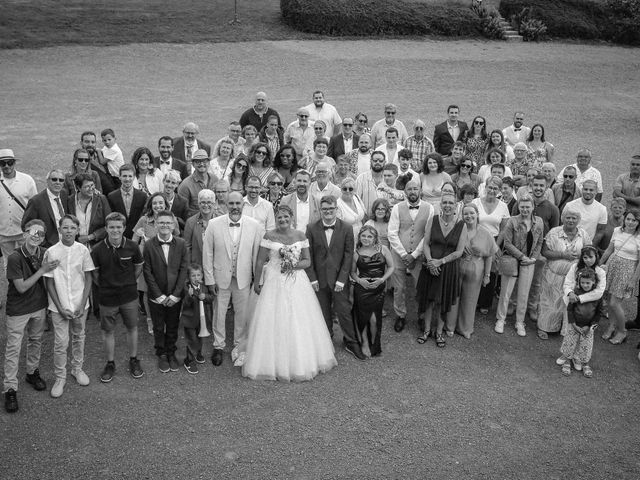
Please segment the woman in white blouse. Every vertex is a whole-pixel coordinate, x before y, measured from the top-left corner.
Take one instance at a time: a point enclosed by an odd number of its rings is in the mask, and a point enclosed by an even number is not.
[[[153,155],[149,149],[145,147],[139,147],[133,153],[131,162],[134,166],[136,173],[136,177],[133,184],[134,188],[144,191],[148,195],[163,191],[163,174],[159,168],[155,168],[152,161]]]
[[[357,235],[367,218],[365,206],[362,201],[355,192],[355,181],[350,178],[346,178],[341,182],[340,186],[342,194],[337,200],[337,206],[338,210],[337,215],[341,220],[353,227],[354,235],[354,240],[357,240]]]

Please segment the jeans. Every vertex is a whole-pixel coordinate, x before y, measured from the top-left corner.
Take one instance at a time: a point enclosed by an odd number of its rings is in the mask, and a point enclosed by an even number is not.
[[[496,317],[498,321],[505,321],[506,317],[510,298],[517,282],[516,305],[516,324],[524,324],[525,316],[527,308],[529,292],[535,269],[535,264],[524,266],[520,264],[518,277],[501,275],[501,288]]]
[[[39,366],[41,353],[42,337],[46,324],[46,309],[42,309],[35,312],[19,316],[7,316],[6,321],[7,338],[6,345],[4,365],[4,378],[3,393],[10,389],[18,390],[18,382],[17,377],[19,360],[22,343],[25,331],[27,335],[26,370],[28,374],[32,374]]]
[[[82,370],[84,358],[85,330],[85,324],[89,309],[85,309],[79,318],[76,318],[69,321],[63,318],[60,313],[51,311],[51,317],[54,330],[54,352],[53,356],[54,366],[54,373],[57,378],[66,379],[67,373],[66,369],[67,359],[67,353],[69,342],[69,334],[71,331],[71,341],[72,345],[71,350],[72,356],[71,367],[72,371]]]

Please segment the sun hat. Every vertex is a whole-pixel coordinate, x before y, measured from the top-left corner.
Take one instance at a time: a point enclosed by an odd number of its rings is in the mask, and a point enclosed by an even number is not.
[[[0,149],[0,160],[11,160],[9,159],[17,160],[15,159],[13,150],[9,149]]]

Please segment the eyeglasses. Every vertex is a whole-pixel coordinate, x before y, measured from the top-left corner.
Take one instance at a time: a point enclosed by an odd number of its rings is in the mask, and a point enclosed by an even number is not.
[[[484,125],[484,122],[482,121],[476,121],[478,120],[474,121],[474,124],[480,125]]]
[[[282,186],[283,184],[283,182],[275,182],[271,181],[273,182],[269,182],[269,185],[274,186]]]
[[[564,174],[563,177],[568,179],[572,179],[576,177],[573,175]]]
[[[54,177],[50,177],[50,179],[49,180],[53,182],[63,183],[65,180],[64,178]]]
[[[357,119],[358,123],[367,123],[368,120],[366,119],[358,119],[358,121]]]
[[[346,127],[352,127],[353,125],[353,123],[343,123],[343,126]]]
[[[387,114],[394,115],[397,113],[394,111],[386,111],[385,113]]]
[[[298,115],[299,118],[308,118],[308,115]]]
[[[321,208],[321,211],[324,213],[330,213],[336,210],[336,207],[324,207],[326,208]]]
[[[77,162],[88,163],[90,161],[89,158],[80,158],[80,157],[76,159]]]
[[[472,168],[472,165],[466,164],[462,164],[461,163],[460,168]]]
[[[267,155],[267,152],[265,151],[256,151],[255,154],[258,155]]]
[[[0,160],[0,167],[11,166],[13,166],[15,163],[15,159],[10,159],[8,160]]]
[[[354,187],[344,187],[343,186],[342,191],[347,191],[351,192],[354,191]]]
[[[208,201],[204,200],[206,201],[199,201],[198,204],[201,205],[213,205],[216,203],[212,201]]]

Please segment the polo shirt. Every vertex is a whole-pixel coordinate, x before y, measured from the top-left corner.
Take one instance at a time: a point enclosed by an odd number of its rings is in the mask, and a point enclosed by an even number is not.
[[[7,274],[8,286],[6,306],[6,314],[9,316],[19,316],[33,313],[46,308],[48,304],[47,293],[42,276],[33,286],[23,293],[20,293],[16,288],[13,281],[19,279],[26,280],[38,271],[41,266],[45,250],[39,247],[33,257],[33,263],[28,260],[22,252],[29,256],[25,248],[21,247],[9,255],[7,266]]]
[[[137,279],[135,273],[135,265],[142,265],[144,261],[137,244],[131,240],[124,238],[120,246],[114,248],[107,238],[95,245],[91,253],[95,267],[99,275],[99,281],[98,296],[100,305],[109,306],[118,306],[132,301],[138,298],[137,287]]]

